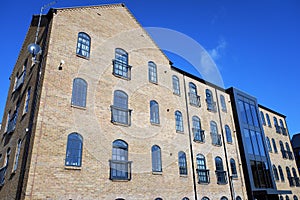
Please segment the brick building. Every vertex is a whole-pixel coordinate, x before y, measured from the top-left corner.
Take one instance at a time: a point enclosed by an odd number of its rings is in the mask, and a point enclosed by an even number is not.
[[[233,102],[238,98],[233,88],[226,90],[176,68],[158,47],[123,4],[57,9],[50,9],[47,15],[42,15],[37,43],[43,49],[39,53],[30,54],[27,49],[27,45],[34,42],[40,16],[34,16],[10,79],[11,82],[2,123],[1,138],[0,199],[186,199],[274,199],[278,199],[283,195],[292,198],[300,193],[297,183],[298,172],[294,175],[283,174],[287,181],[278,181],[271,168],[272,165],[293,168],[295,162],[290,156],[290,151],[285,145],[283,158],[268,151],[265,136],[271,137],[274,133],[262,124],[258,111],[268,112],[284,121],[283,127],[279,124],[281,134],[275,134],[276,140],[290,144],[284,116],[253,102],[252,116],[257,119],[257,126],[246,125],[259,133],[261,141],[259,148],[264,155],[246,154],[243,132],[242,113]],[[261,183],[262,179],[259,173],[267,174],[265,185]],[[266,162],[266,167],[259,168],[259,162]],[[247,168],[254,160],[257,164],[253,167]]]

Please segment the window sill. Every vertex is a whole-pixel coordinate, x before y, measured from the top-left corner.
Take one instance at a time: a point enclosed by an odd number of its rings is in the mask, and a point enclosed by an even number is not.
[[[156,171],[158,172],[155,171],[152,171],[152,175],[162,175],[163,174],[161,170],[161,172]]]
[[[123,76],[113,73],[111,73],[116,77],[127,81],[132,80],[130,79],[132,78]]]
[[[209,182],[198,182],[198,184],[205,185],[209,185]]]
[[[111,179],[112,182],[129,182],[131,180],[123,179]]]
[[[183,134],[184,134],[184,131],[182,131],[176,130],[176,133]]]
[[[158,85],[158,82],[149,81],[149,83],[151,83],[157,85]]]
[[[86,107],[84,107],[73,105],[71,103],[71,107],[82,110],[86,110]]]
[[[76,54],[77,57],[82,58],[88,60],[90,60],[90,57],[88,57],[78,54]]]
[[[121,126],[128,127],[131,125],[129,124],[124,124],[119,122],[113,121],[111,121],[112,124]]]
[[[181,95],[174,92],[172,93],[175,95],[181,97]]]
[[[149,122],[151,123],[151,125],[155,126],[159,126],[160,127],[161,126],[160,123]]]
[[[184,174],[180,174],[180,177],[184,178],[188,178],[188,177],[187,173],[186,175]]]
[[[81,170],[82,168],[81,167],[73,166],[64,166],[64,169],[69,170]]]

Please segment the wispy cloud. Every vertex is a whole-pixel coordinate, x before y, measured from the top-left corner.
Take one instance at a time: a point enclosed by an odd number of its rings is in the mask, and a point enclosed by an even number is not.
[[[219,59],[220,59],[220,57],[224,54],[227,44],[227,43],[224,39],[220,39],[217,46],[214,48],[208,51],[208,52],[213,60],[215,61]]]

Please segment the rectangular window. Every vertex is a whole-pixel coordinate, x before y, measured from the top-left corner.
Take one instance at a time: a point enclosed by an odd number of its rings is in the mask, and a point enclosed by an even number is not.
[[[20,154],[21,144],[21,142],[23,141],[19,140],[16,148],[15,156],[13,168],[12,172],[15,173],[16,169],[17,171],[19,159]]]
[[[240,114],[242,121],[242,122],[247,123],[246,113],[245,110],[243,101],[239,100],[238,101],[238,105]]]
[[[247,148],[248,154],[254,154],[252,145],[250,135],[250,131],[248,129],[244,129],[244,132],[245,144]]]

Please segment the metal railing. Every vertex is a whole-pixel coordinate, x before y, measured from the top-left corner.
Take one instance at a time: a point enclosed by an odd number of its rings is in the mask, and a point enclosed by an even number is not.
[[[194,135],[194,141],[197,142],[205,142],[205,131],[200,129],[194,128],[192,128],[192,131]]]
[[[131,124],[131,111],[133,111],[129,109],[125,109],[121,108],[111,105],[111,122],[116,123],[117,123],[130,126]]]
[[[215,171],[217,179],[217,183],[220,184],[227,184],[227,180],[226,171]]]
[[[110,180],[131,180],[131,167],[132,161],[114,160],[109,160],[110,170]]]
[[[113,64],[113,74],[116,76],[127,79],[128,80],[132,79],[131,78],[131,70],[132,66],[128,65],[128,64],[115,59],[112,60]]]
[[[188,94],[189,96],[189,101],[191,105],[199,107],[201,106],[200,96],[194,93],[189,92]]]
[[[207,169],[197,169],[196,172],[197,170],[198,178],[198,183],[201,184],[201,183],[208,184],[210,181],[209,170]]]

